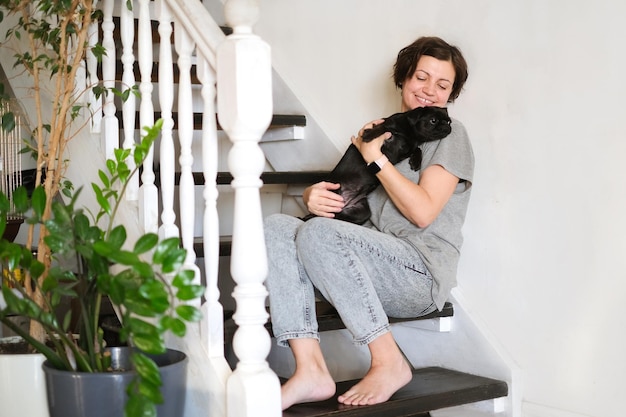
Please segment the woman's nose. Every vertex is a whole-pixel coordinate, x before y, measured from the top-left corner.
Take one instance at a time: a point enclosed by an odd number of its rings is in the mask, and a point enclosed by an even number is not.
[[[429,95],[433,95],[435,91],[435,87],[434,84],[430,83],[425,83],[423,89],[424,92]]]

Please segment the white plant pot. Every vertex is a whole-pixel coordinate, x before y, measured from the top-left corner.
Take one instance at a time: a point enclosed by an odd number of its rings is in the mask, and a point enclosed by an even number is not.
[[[46,394],[45,379],[41,364],[46,360],[42,354],[0,354],[0,417],[49,417]],[[1,343],[10,338],[0,339]]]

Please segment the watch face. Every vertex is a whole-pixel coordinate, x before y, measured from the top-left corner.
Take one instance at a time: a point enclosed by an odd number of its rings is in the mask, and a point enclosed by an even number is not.
[[[373,162],[367,165],[367,170],[371,173],[375,175],[381,170],[381,169],[377,163],[375,162]]]

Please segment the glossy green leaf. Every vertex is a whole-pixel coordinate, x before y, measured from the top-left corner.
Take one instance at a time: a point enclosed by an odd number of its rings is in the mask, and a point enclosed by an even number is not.
[[[99,205],[104,212],[110,215],[111,213],[111,207],[109,202],[104,195],[102,189],[96,184],[92,183],[92,188],[96,196],[96,199]]]
[[[186,324],[181,320],[167,316],[163,318],[161,323],[163,327],[170,330],[172,333],[178,337],[184,337],[186,330]]]
[[[161,241],[157,246],[154,254],[153,255],[153,262],[157,264],[162,264],[166,256],[172,251],[180,247],[180,240],[177,238],[169,238]]]
[[[125,226],[119,225],[112,230],[107,240],[111,247],[116,249],[120,249],[125,242],[127,237]]]
[[[192,283],[195,277],[194,271],[188,269],[179,271],[172,281],[172,285],[177,288],[181,288]]]
[[[190,322],[196,322],[202,319],[202,313],[197,307],[189,305],[181,305],[176,307],[176,312],[179,317],[184,320]]]
[[[169,300],[169,294],[166,290],[163,284],[157,281],[151,281],[146,283],[145,283],[139,288],[139,292],[150,304],[151,309],[155,312],[159,314],[166,312],[170,305]]]
[[[176,297],[180,300],[187,301],[195,299],[200,297],[204,294],[205,288],[200,285],[189,285],[184,287],[180,288],[176,294]]]
[[[5,213],[9,212],[11,208],[11,204],[7,196],[2,192],[0,192],[0,212]]]
[[[161,379],[159,370],[156,364],[152,359],[145,355],[141,353],[136,352],[132,354],[131,359],[136,371],[141,377],[144,380],[148,382],[157,387],[161,385]]]
[[[33,212],[40,218],[42,217],[45,208],[46,200],[46,196],[44,188],[41,186],[35,188],[32,194],[31,199]]]
[[[139,238],[136,243],[134,247],[133,252],[137,254],[142,254],[151,250],[157,245],[158,241],[158,236],[153,233],[147,233]]]
[[[14,130],[16,125],[15,118],[14,114],[11,112],[7,112],[2,115],[1,121],[2,125],[2,129],[6,132],[10,132]]]
[[[132,336],[132,341],[135,346],[139,349],[147,353],[154,354],[159,354],[165,352],[165,345],[162,337],[157,337],[148,334],[134,333]]]
[[[162,267],[162,272],[166,273],[176,272],[175,271],[182,267],[186,258],[186,250],[181,248],[177,248],[172,250],[163,258]]]

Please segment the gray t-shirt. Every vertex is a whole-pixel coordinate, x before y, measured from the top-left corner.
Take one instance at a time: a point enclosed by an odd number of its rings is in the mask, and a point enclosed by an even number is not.
[[[451,134],[442,140],[426,143],[421,146],[423,152],[422,169],[432,165],[439,165],[460,179],[455,191],[436,219],[428,227],[420,228],[408,221],[397,209],[381,185],[367,197],[372,213],[370,225],[383,232],[405,240],[415,248],[433,277],[432,297],[440,311],[443,307],[452,289],[456,284],[456,273],[463,237],[461,232],[470,198],[474,166],[474,157],[470,141],[464,126],[453,118]],[[396,168],[406,177],[415,183],[419,183],[420,171],[412,171],[407,159],[396,164]]]

